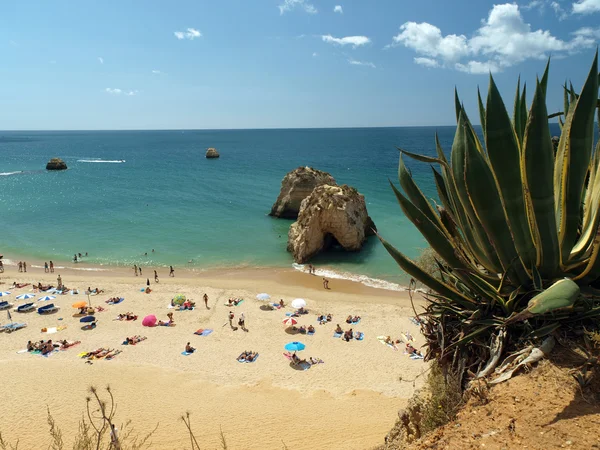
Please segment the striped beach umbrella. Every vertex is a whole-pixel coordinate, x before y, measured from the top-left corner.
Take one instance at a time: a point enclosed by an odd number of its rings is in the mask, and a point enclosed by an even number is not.
[[[297,324],[298,322],[295,318],[291,317],[288,317],[284,319],[282,323],[287,326],[292,326]]]
[[[45,296],[40,298],[39,297],[38,301],[48,301],[53,300],[57,297],[53,296]]]
[[[17,300],[26,300],[35,297],[35,295],[33,294],[29,294],[29,293],[27,294],[22,294],[16,297]]]
[[[4,292],[0,292],[0,297],[10,295],[11,293],[12,292],[5,291]]]

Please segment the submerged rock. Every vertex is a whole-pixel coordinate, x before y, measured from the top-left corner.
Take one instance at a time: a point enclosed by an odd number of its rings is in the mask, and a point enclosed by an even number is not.
[[[66,164],[62,159],[58,158],[53,158],[47,163],[46,168],[48,170],[65,170],[68,168]]]
[[[282,180],[280,193],[277,199],[273,205],[269,215],[276,217],[291,219],[297,219],[302,201],[309,196],[317,186],[325,185],[336,186],[337,184],[334,178],[328,173],[309,167],[300,167],[288,173]]]
[[[220,156],[220,155],[215,148],[208,148],[206,154],[206,158],[210,159],[215,158],[219,158]]]
[[[302,201],[298,219],[290,228],[288,235],[288,251],[292,252],[294,259],[297,263],[304,263],[320,252],[339,244],[342,248],[348,251],[356,251],[360,250],[367,237],[376,230],[375,225],[368,215],[364,197],[355,189],[347,185],[338,186],[322,185],[315,188],[309,197]]]

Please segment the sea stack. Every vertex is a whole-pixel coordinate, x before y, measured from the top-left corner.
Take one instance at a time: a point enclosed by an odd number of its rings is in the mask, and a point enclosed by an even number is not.
[[[309,196],[317,186],[325,185],[336,186],[337,184],[334,178],[328,173],[309,167],[299,167],[286,174],[282,181],[279,196],[273,205],[269,215],[276,217],[290,219],[297,219],[302,201]]]
[[[347,185],[338,186],[322,185],[315,188],[308,198],[302,201],[297,221],[289,228],[287,249],[293,254],[294,260],[298,263],[305,263],[317,254],[337,245],[348,251],[356,251],[360,250],[367,237],[373,234],[376,229],[375,225],[368,215],[364,197],[355,189]]]
[[[48,170],[54,170],[56,171],[61,170],[65,170],[68,168],[66,164],[62,159],[58,158],[53,158],[47,163],[46,168]]]
[[[215,148],[208,148],[206,154],[206,158],[209,159],[219,158],[220,156],[220,155]]]

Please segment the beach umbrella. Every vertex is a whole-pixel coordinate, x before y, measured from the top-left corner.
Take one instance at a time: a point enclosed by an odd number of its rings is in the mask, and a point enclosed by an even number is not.
[[[300,342],[294,341],[295,342],[291,342],[285,345],[285,350],[290,351],[301,351],[305,349],[305,344],[304,344]]]
[[[255,297],[259,300],[264,301],[270,300],[271,296],[266,293],[260,293]]]
[[[40,298],[39,297],[38,301],[48,301],[53,300],[57,297],[53,296],[45,296]]]
[[[87,316],[80,319],[81,324],[82,323],[88,323],[93,322],[97,319],[93,316]]]
[[[306,307],[306,302],[304,299],[298,298],[294,300],[293,300],[291,304],[292,307],[296,309],[298,309]]]
[[[290,326],[295,325],[299,322],[294,318],[292,317],[287,317],[283,320],[283,324],[287,326]]]
[[[173,304],[181,306],[186,300],[186,296],[182,294],[177,294],[173,299]]]
[[[72,307],[78,309],[83,308],[87,306],[87,303],[84,301],[80,301],[72,304]]]
[[[33,294],[23,294],[16,297],[17,300],[26,300],[35,297],[35,295]]]
[[[157,319],[155,315],[149,315],[143,318],[142,324],[143,326],[150,327],[155,326]]]
[[[0,297],[2,296],[6,296],[11,294],[11,292],[10,292],[4,291],[6,292],[0,292]]]

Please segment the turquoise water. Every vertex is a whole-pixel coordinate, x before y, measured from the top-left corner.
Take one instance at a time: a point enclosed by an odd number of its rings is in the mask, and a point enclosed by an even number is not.
[[[33,132],[0,132],[0,253],[68,261],[77,252],[89,252],[86,262],[120,265],[141,264],[145,266],[168,265],[203,268],[240,266],[291,267],[293,260],[286,250],[287,230],[292,222],[267,216],[279,192],[281,180],[287,172],[301,165],[308,165],[331,173],[338,182],[354,186],[365,196],[369,213],[382,235],[410,256],[417,256],[426,243],[399,209],[388,183],[388,178],[397,182],[398,146],[414,152],[434,154],[434,132],[438,132],[443,147],[449,151],[455,127],[416,127],[406,128],[180,131]],[[314,262],[319,267],[401,283],[407,280],[376,239],[372,237],[360,253],[337,253],[320,256]],[[436,197],[429,165],[408,160],[407,164],[427,196]],[[43,169],[50,157],[60,157],[69,165],[69,171],[49,173]],[[219,160],[208,160],[203,156],[207,147],[216,147],[222,155]]]

